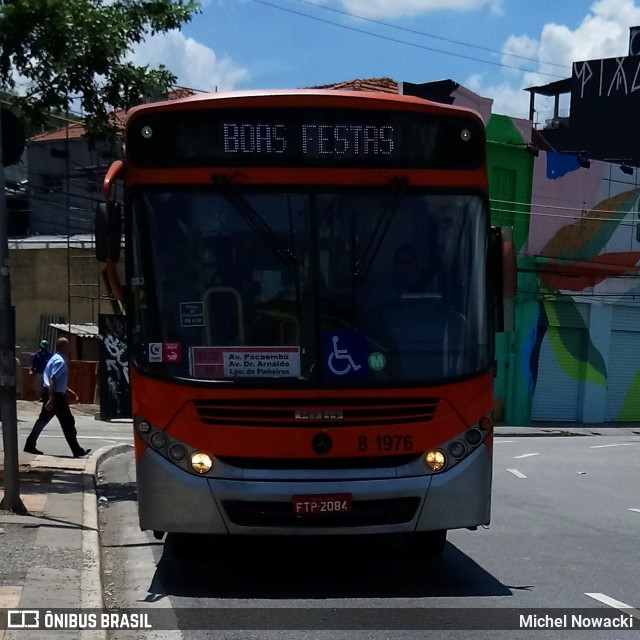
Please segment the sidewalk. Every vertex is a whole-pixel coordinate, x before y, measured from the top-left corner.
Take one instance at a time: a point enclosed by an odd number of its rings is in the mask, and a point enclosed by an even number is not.
[[[23,443],[21,438],[19,458],[20,496],[29,515],[18,515],[0,510],[0,609],[103,609],[100,550],[96,488],[96,475],[99,465],[108,457],[132,450],[128,444],[109,445],[92,452],[87,458],[76,459],[69,456],[25,454],[22,450]],[[35,640],[43,637],[105,640],[106,631],[44,631],[20,629],[0,631],[0,640]],[[18,420],[32,423],[38,415],[39,403],[18,402]],[[72,408],[80,431],[84,421],[96,423],[94,406]],[[0,461],[0,475],[4,470],[4,456]],[[4,494],[2,481],[0,496]]]

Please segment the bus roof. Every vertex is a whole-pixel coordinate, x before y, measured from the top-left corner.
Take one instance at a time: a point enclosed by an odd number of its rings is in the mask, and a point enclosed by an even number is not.
[[[430,101],[419,97],[379,92],[320,89],[280,89],[276,90],[253,90],[194,94],[187,97],[144,104],[132,108],[127,115],[127,120],[138,113],[145,110],[166,111],[202,108],[205,104],[216,103],[221,107],[233,107],[234,101],[242,102],[242,107],[250,107],[287,106],[291,107],[314,106],[337,106],[349,108],[362,108],[366,106],[373,109],[395,108],[402,104],[410,110],[445,111],[475,116],[480,119],[479,114],[472,109]]]

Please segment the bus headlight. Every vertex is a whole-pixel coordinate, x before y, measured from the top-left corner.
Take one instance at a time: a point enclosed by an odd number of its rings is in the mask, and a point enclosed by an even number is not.
[[[178,462],[182,460],[186,457],[187,452],[185,447],[181,444],[176,443],[171,446],[168,451],[169,457],[174,461]]]
[[[207,454],[203,452],[197,452],[192,455],[190,460],[193,470],[198,473],[201,474],[207,473],[213,465],[213,461],[211,457]]]
[[[427,466],[431,471],[438,472],[444,468],[446,464],[446,458],[443,452],[439,450],[431,450],[426,453],[424,459]]]
[[[481,431],[476,428],[470,428],[465,434],[465,438],[468,444],[472,446],[477,446],[481,442],[483,437]]]
[[[155,431],[150,438],[150,444],[156,449],[161,449],[165,447],[168,441],[166,434],[161,431]]]
[[[449,445],[448,449],[451,456],[456,459],[460,459],[463,458],[466,452],[466,448],[463,442],[459,440],[456,440]]]

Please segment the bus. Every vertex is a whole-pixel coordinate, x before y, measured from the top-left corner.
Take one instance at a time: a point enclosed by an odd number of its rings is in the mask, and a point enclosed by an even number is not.
[[[469,110],[400,95],[322,90],[206,93],[132,108],[126,122],[123,159],[113,163],[106,174],[96,222],[96,251],[126,312],[140,527],[155,534],[294,535],[402,534],[408,547],[434,556],[442,551],[449,530],[490,524],[492,465],[494,337],[509,321],[508,287],[514,271],[509,230],[491,228],[488,201],[485,130],[481,118]],[[121,233],[125,240],[125,282],[117,280]],[[122,204],[115,201],[114,184],[121,184]]]

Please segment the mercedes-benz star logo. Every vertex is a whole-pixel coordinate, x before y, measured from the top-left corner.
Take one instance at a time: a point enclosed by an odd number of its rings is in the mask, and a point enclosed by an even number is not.
[[[332,448],[333,444],[331,439],[329,435],[323,432],[316,434],[313,438],[312,442],[312,446],[315,452],[321,455],[329,452]]]

